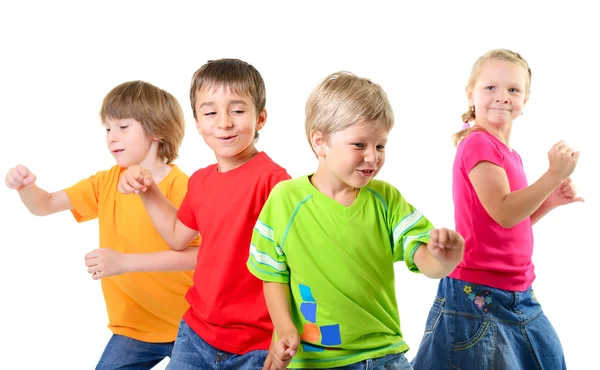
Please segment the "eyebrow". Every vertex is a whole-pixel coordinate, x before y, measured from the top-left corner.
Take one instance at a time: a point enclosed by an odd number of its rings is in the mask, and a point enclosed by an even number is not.
[[[241,100],[232,100],[228,102],[230,106],[231,105],[240,104],[247,105],[247,103],[245,101]],[[197,108],[200,109],[205,106],[214,106],[215,104],[214,102],[210,101],[208,102],[204,102]]]

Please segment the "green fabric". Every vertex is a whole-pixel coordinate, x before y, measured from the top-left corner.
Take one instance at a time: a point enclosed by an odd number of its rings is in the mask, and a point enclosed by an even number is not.
[[[419,272],[413,260],[414,253],[421,244],[428,242],[432,224],[409,204],[393,186],[383,181],[373,180],[360,191],[354,203],[348,208],[318,191],[310,182],[308,176],[279,183],[272,191],[260,215],[254,230],[247,266],[252,274],[265,281],[289,284],[291,288],[293,320],[303,340],[289,368],[326,368],[346,365],[388,354],[404,352],[409,348],[403,341],[396,298],[393,262],[404,261],[410,270]]]

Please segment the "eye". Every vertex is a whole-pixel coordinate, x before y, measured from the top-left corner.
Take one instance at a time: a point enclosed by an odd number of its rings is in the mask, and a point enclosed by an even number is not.
[[[246,111],[240,110],[233,110],[232,113],[235,114],[242,114]]]
[[[129,127],[130,126],[127,125],[123,126],[119,126],[120,129],[125,129]]]
[[[108,134],[110,132],[110,128],[107,128],[105,129]]]
[[[351,145],[355,146],[356,148],[360,148],[360,149],[364,148],[364,144],[362,143],[352,143]]]
[[[216,115],[216,112],[208,112],[204,113],[204,116],[212,116]]]
[[[484,89],[492,91],[496,88],[493,86],[488,86]]]
[[[381,151],[385,149],[385,146],[383,145],[379,145],[376,147],[378,148],[376,149]]]
[[[518,93],[521,91],[515,88],[512,88],[508,90],[513,93]]]

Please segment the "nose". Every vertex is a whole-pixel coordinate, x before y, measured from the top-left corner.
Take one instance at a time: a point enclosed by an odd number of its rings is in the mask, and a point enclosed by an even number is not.
[[[496,102],[498,103],[502,103],[506,104],[510,102],[506,91],[502,91],[501,93],[500,91],[496,97]]]
[[[107,140],[109,143],[113,143],[118,141],[118,137],[117,130],[109,130],[111,131],[107,132]]]
[[[373,149],[369,150],[368,149],[365,155],[364,160],[367,164],[377,164],[379,160],[379,156],[377,150]]]
[[[221,114],[217,122],[217,127],[220,129],[225,129],[229,128],[233,126],[233,124],[232,120],[230,116],[226,114]]]

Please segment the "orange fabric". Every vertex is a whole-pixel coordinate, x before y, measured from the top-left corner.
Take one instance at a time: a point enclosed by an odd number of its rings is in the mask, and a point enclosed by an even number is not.
[[[192,270],[183,272],[154,272],[130,273],[101,279],[109,320],[108,328],[114,333],[147,342],[169,342],[175,340],[181,317],[189,306],[184,297],[187,291],[192,285]],[[119,178],[124,169],[119,166],[115,166],[106,171],[101,171],[65,190],[73,206],[71,211],[78,223],[98,218],[100,243],[100,248],[107,248],[126,253],[145,253],[170,250],[154,227],[139,196],[121,194],[117,189]],[[178,208],[186,194],[188,177],[174,164],[171,171],[158,185],[163,194]],[[198,246],[198,239],[192,243]]]

